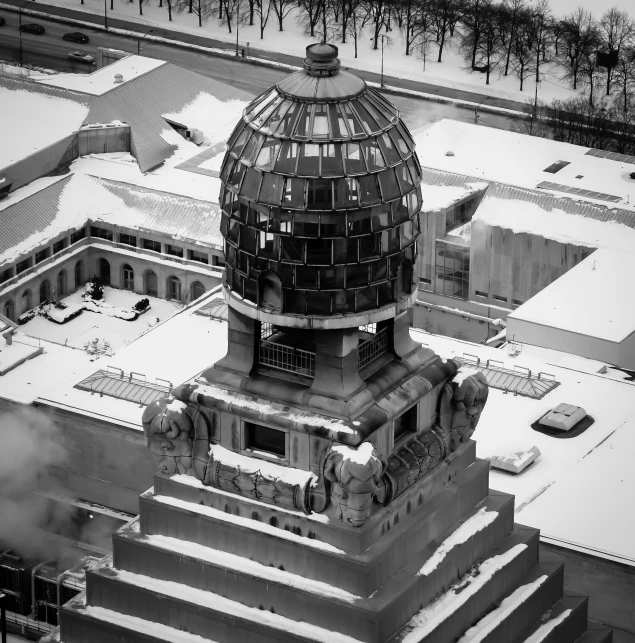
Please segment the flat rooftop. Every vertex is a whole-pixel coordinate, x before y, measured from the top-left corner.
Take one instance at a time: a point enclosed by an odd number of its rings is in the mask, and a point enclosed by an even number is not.
[[[596,156],[588,148],[538,137],[446,119],[443,119],[414,133],[418,156],[422,165],[474,177],[481,180],[494,181],[525,188],[535,189],[546,182],[559,186],[555,188],[544,187],[539,189],[558,195],[609,206],[614,205],[631,211],[635,209],[635,181],[628,176],[635,171],[635,164],[621,160],[612,160],[618,155]],[[564,192],[568,188],[574,190],[589,190],[590,194]]]
[[[635,254],[605,249],[598,249],[583,261],[567,272],[511,313],[509,317],[582,335],[619,343],[635,331],[635,284],[630,278],[635,260]]]

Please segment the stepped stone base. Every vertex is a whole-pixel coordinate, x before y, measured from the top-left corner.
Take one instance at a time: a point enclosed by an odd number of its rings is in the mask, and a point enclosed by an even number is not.
[[[475,458],[474,442],[465,444],[389,506],[377,511],[362,529],[344,526],[327,513],[308,516],[219,491],[183,476],[156,476],[154,488],[141,496],[141,515],[113,536],[113,557],[87,574],[87,591],[62,607],[61,638],[64,643],[113,643],[159,641],[234,643],[523,643],[590,643],[610,641],[610,632],[587,629],[587,599],[562,597],[563,566],[538,562],[538,530],[513,524],[514,497],[488,489],[489,465]]]

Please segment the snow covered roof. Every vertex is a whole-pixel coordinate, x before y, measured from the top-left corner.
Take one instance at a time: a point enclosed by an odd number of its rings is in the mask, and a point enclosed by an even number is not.
[[[633,383],[606,375],[576,369],[572,364],[547,363],[523,353],[513,358],[507,351],[435,335],[412,329],[411,334],[415,340],[426,344],[442,357],[479,356],[482,361],[492,358],[511,370],[514,366],[530,369],[533,373],[544,372],[554,376],[559,385],[539,400],[508,394],[490,387],[489,397],[475,433],[478,457],[483,458],[512,450],[524,450],[537,445],[542,455],[521,474],[515,475],[497,470],[490,471],[490,487],[516,496],[516,520],[520,523],[541,529],[544,535],[558,541],[575,542],[579,547],[596,555],[616,556],[635,565],[634,515],[623,508],[635,504],[635,486],[631,469],[632,449],[617,449],[612,443],[633,445],[634,438],[632,418],[635,414],[635,389]],[[583,407],[595,421],[585,432],[571,439],[557,439],[533,430],[530,425],[561,402]]]
[[[422,165],[455,173],[468,175],[479,180],[495,181],[520,187],[534,189],[544,181],[616,196],[621,208],[635,211],[635,181],[628,177],[635,169],[632,164],[586,154],[589,148],[509,131],[460,122],[448,119],[444,119],[413,133],[417,147],[417,154]],[[604,201],[580,195],[572,198],[588,202],[605,203]],[[551,172],[545,171],[556,163]],[[547,190],[557,194],[561,191]]]
[[[630,278],[635,256],[629,252],[618,252],[614,250],[600,249],[595,252],[530,299],[508,316],[513,319],[532,322],[578,334],[619,343],[635,331],[635,320],[633,316],[635,296],[635,284]],[[635,249],[635,230],[631,240],[631,250]]]
[[[488,189],[473,217],[473,222],[480,221],[486,224],[512,230],[517,233],[526,233],[535,234],[564,243],[597,248],[602,247],[618,250],[628,250],[635,247],[635,211],[613,208],[526,189],[493,183]]]
[[[220,214],[217,204],[152,190],[135,185],[74,173],[51,184],[21,200],[8,202],[4,209],[0,204],[0,263],[12,261],[53,239],[61,233],[82,227],[89,221],[101,221],[134,229],[153,231],[169,235],[176,239],[182,239],[222,247],[222,237],[220,233]]]
[[[36,152],[74,134],[88,115],[88,100],[83,100],[81,96],[59,90],[45,91],[33,91],[34,83],[0,76],[0,170],[14,164]]]
[[[227,120],[231,119],[233,126],[239,118],[246,103],[253,98],[252,94],[224,83],[169,63],[136,56],[130,56],[89,75],[63,74],[33,81],[0,77],[0,104],[4,113],[8,98],[14,103],[24,101],[27,106],[26,113],[17,108],[8,112],[11,118],[3,119],[1,134],[6,130],[16,132],[11,137],[7,134],[2,143],[8,138],[17,151],[25,149],[31,153],[77,130],[83,125],[120,121],[131,126],[133,152],[142,172],[147,172],[162,164],[176,152],[182,139],[165,120],[165,115],[181,114],[180,122],[189,127],[194,127],[213,134],[221,127],[227,130]],[[0,150],[0,160],[7,156],[12,164],[26,155],[22,152],[9,154]],[[114,84],[114,73],[122,73],[127,82]],[[41,123],[35,131],[32,123]],[[25,143],[19,142],[23,136],[27,139]]]

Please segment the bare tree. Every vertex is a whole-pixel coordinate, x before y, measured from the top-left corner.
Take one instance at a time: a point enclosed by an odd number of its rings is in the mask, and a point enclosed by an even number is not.
[[[614,71],[613,82],[614,88],[618,94],[618,100],[624,116],[629,111],[629,107],[635,92],[635,47],[633,48],[624,48],[619,58],[617,66]]]
[[[165,0],[166,5],[168,10],[168,15],[169,21],[172,21],[172,13],[178,6],[178,0]]]
[[[491,0],[465,0],[461,14],[461,22],[463,26],[461,36],[460,47],[466,61],[469,65],[471,69],[475,68],[477,53],[481,40],[484,16],[488,8],[492,4]]]
[[[632,42],[635,32],[635,24],[625,11],[620,11],[614,7],[606,12],[599,21],[599,35],[601,43],[607,55],[607,60],[606,95],[610,95],[613,70],[615,67],[619,58],[621,50]]]
[[[524,81],[534,73],[533,62],[533,54],[529,45],[530,37],[529,33],[530,28],[528,23],[522,22],[517,30],[514,41],[512,52],[511,66],[514,73],[520,81],[520,91],[524,90]]]
[[[441,62],[443,50],[448,38],[453,33],[455,25],[459,15],[459,6],[457,0],[434,0],[433,6],[434,16],[434,20],[436,35],[436,41],[439,47],[437,62]]]
[[[213,14],[214,8],[212,0],[182,0],[175,7],[179,12],[188,7],[188,12],[194,13],[197,17],[199,27]]]
[[[411,49],[414,46],[418,49],[419,53],[424,55],[424,71],[425,69],[425,57],[427,56],[432,38],[433,23],[432,4],[432,0],[418,0],[415,4],[412,0],[408,0],[408,7],[402,27],[403,36],[406,46],[406,55],[410,55]]]
[[[577,89],[583,55],[587,52],[595,51],[599,44],[597,26],[591,13],[580,7],[566,17],[561,23],[562,39],[564,46],[560,57],[561,63],[566,70],[565,78],[572,80],[573,90]]]
[[[595,51],[589,49],[582,52],[579,70],[581,79],[584,83],[589,93],[589,104],[593,104],[595,99],[595,88],[599,85],[601,77],[601,69],[597,63],[597,55]]]
[[[501,10],[501,17],[504,21],[505,31],[504,35],[506,44],[504,75],[507,76],[509,72],[511,58],[517,32],[522,21],[526,21],[527,13],[524,0],[504,0]]]
[[[232,28],[239,24],[245,24],[247,17],[245,14],[245,0],[224,0],[224,18],[220,21],[222,25],[226,25],[229,33],[232,33]]]
[[[271,14],[271,4],[270,0],[254,0],[254,10],[256,15],[258,16],[260,33],[260,38],[263,39],[264,37],[264,31],[268,22],[269,18]]]
[[[350,13],[347,25],[347,32],[349,36],[353,38],[354,44],[354,57],[358,58],[358,41],[359,37],[367,23],[371,20],[372,14],[367,4],[359,2],[355,4],[351,13]]]
[[[386,0],[370,0],[368,3],[370,12],[372,16],[373,28],[373,50],[377,50],[378,46],[379,36],[381,32],[388,25],[390,6]]]
[[[321,16],[322,7],[324,0],[298,0],[297,4],[301,11],[298,17],[298,21],[303,28],[304,33],[313,38],[315,37],[315,28]]]
[[[476,56],[476,60],[480,66],[485,67],[486,79],[486,84],[489,85],[491,72],[497,69],[503,58],[504,48],[500,29],[500,25],[497,19],[499,8],[495,5],[489,4],[483,8],[483,11],[480,40],[477,45]]]
[[[547,51],[550,45],[552,36],[552,14],[549,5],[548,0],[538,0],[536,4],[530,11],[530,18],[531,38],[534,54],[534,67],[536,84],[541,81],[541,65],[547,62]]]
[[[277,17],[279,26],[279,31],[283,31],[283,21],[296,4],[295,0],[271,0],[272,7]]]

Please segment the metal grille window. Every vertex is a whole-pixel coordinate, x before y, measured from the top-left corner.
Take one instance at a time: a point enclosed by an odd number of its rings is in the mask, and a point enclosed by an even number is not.
[[[315,352],[298,349],[266,340],[261,340],[259,348],[259,363],[276,369],[310,377],[314,377],[315,373]]]
[[[359,343],[358,349],[359,369],[363,368],[379,356],[387,351],[388,343],[388,328],[384,327],[365,340]],[[372,327],[375,325],[372,324],[361,329],[371,333],[373,332]]]
[[[469,294],[469,268],[470,262],[469,251],[469,247],[460,246],[441,241],[437,241],[436,246],[436,265],[435,292],[465,299],[467,299]]]

